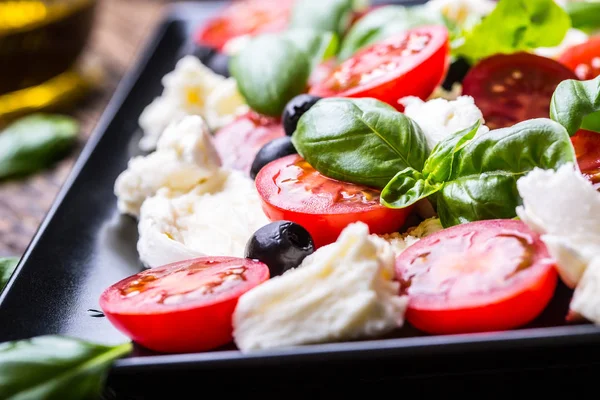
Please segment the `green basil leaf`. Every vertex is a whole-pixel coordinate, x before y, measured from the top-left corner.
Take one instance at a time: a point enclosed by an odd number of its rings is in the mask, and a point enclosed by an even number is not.
[[[387,5],[371,11],[355,23],[344,38],[338,57],[342,60],[348,59],[360,49],[364,47],[377,42],[414,27],[426,25],[444,25],[444,20],[441,15],[432,13],[431,10],[423,6],[417,6],[407,7],[399,5]]]
[[[306,53],[295,45],[293,41],[280,35],[270,34],[265,34],[252,39],[230,62],[231,75],[236,79],[239,90],[249,106],[259,113],[271,116],[280,116],[287,102],[295,96],[305,91],[311,68],[310,60]]]
[[[30,339],[4,343],[0,345],[0,398],[5,399],[26,400],[30,399],[65,400],[93,399],[99,397],[109,368],[114,360],[123,356],[131,351],[132,345],[128,343],[115,346],[107,346],[94,344],[72,338],[57,336],[42,336]]]
[[[461,131],[455,133],[441,140],[434,148],[425,163],[423,170],[423,176],[427,179],[437,182],[443,182],[449,179],[452,173],[456,159],[456,153],[472,140],[475,136],[482,122],[478,120],[474,125]]]
[[[327,32],[327,31],[336,33],[340,38],[350,25],[352,14],[356,4],[355,0],[304,0],[297,1],[292,10],[290,21],[290,29],[307,28]]]
[[[404,208],[409,206],[424,198],[425,198],[437,192],[443,187],[443,183],[435,184],[423,179],[423,175],[419,172],[411,168],[407,168],[396,175],[385,187],[382,191],[380,199],[381,204],[389,208]]]
[[[339,45],[339,40],[337,34],[330,32],[322,32],[310,29],[297,29],[287,31],[282,34],[285,38],[293,42],[295,46],[305,52],[311,61],[311,70],[315,68],[321,62],[335,56],[337,53]]]
[[[451,180],[465,176],[499,172],[521,174],[528,172],[537,167],[544,169],[555,169],[566,163],[575,163],[574,150],[566,130],[559,124],[549,119],[539,118],[525,121],[510,127],[491,131],[476,138],[463,147],[458,153],[458,161],[455,169],[452,173]]]
[[[0,260],[0,292],[4,288],[10,278],[16,267],[20,259],[19,257],[2,257]]]
[[[429,152],[425,136],[415,122],[385,103],[369,98],[352,99],[346,98],[327,98],[321,100],[299,119],[297,128],[292,137],[292,141],[299,154],[319,172],[331,178],[374,187],[383,188],[400,171],[409,167],[418,171],[422,169]]]
[[[497,172],[487,173],[465,176],[446,183],[436,196],[437,204],[437,211],[440,221],[445,228],[464,223],[481,220],[494,219],[510,219],[516,215],[515,209],[520,203],[520,198],[515,184],[520,175],[499,171]]]
[[[571,19],[573,27],[590,33],[600,28],[600,2],[596,1],[583,1],[569,2],[564,6]]]
[[[493,11],[471,30],[464,35],[462,42],[455,50],[455,55],[464,57],[472,63],[497,53],[511,53],[530,50],[539,47],[553,47],[560,44],[571,25],[570,18],[566,11],[552,0],[500,0]]]
[[[565,80],[558,85],[552,97],[550,108],[550,117],[555,121],[559,123],[566,128],[567,131],[572,137],[584,124],[586,129],[600,131],[599,115],[594,115],[594,113],[600,112],[600,76],[594,79],[585,81],[573,80]]]
[[[28,174],[47,167],[68,153],[75,142],[79,128],[78,123],[70,117],[58,115],[34,114],[18,120],[9,125],[0,135],[0,179]]]

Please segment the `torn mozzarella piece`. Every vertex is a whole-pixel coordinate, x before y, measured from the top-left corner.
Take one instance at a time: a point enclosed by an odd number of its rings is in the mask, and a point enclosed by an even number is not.
[[[161,188],[166,187],[176,194],[184,193],[198,186],[212,186],[221,163],[205,123],[200,116],[188,116],[183,119],[168,126],[158,143],[156,151],[146,156],[133,157],[128,163],[127,169],[119,175],[115,182],[114,192],[118,198],[118,208],[120,212],[135,216],[139,215],[140,208],[145,199],[152,196]]]
[[[570,28],[567,32],[562,42],[558,46],[552,47],[547,47],[537,48],[533,51],[538,55],[550,58],[557,58],[569,47],[583,43],[587,41],[589,37],[586,33],[578,29]]]
[[[195,56],[187,55],[177,62],[175,69],[164,76],[162,80],[163,90],[161,96],[154,99],[142,112],[138,122],[144,133],[139,145],[143,150],[150,150],[154,149],[162,133],[169,124],[182,118],[187,115],[199,115],[206,119],[209,127],[213,131],[219,128],[221,124],[247,111],[245,104],[232,78],[227,79],[208,68]]]
[[[496,5],[496,2],[492,0],[430,0],[424,5],[434,13],[441,13],[444,17],[461,26],[465,25],[471,20],[475,22],[493,11]]]
[[[571,301],[570,308],[571,313],[584,318],[597,324],[600,324],[600,254],[590,262],[582,276],[580,281],[575,290]]]
[[[433,217],[423,221],[417,226],[408,229],[406,233],[397,233],[378,235],[373,235],[386,241],[391,247],[396,257],[409,247],[421,239],[427,236],[443,229],[439,218]]]
[[[271,279],[241,296],[239,300],[233,317],[235,342],[242,351],[362,338],[382,334],[402,325],[408,301],[407,296],[399,296],[399,283],[394,281],[394,254],[387,243],[370,235],[367,225],[359,222],[348,225],[340,235],[337,241],[321,248],[306,258],[299,267]]]
[[[529,227],[540,234],[552,257],[557,261],[559,272],[563,281],[572,288],[577,285],[587,267],[595,257],[600,256],[600,195],[589,181],[583,177],[572,164],[560,167],[558,171],[535,169],[517,181],[518,192],[523,199],[523,206],[517,207],[517,214]]]
[[[436,144],[447,136],[470,127],[478,121],[484,122],[481,110],[476,106],[472,97],[468,96],[461,96],[452,102],[442,98],[433,99],[425,102],[417,97],[411,96],[400,99],[399,103],[405,107],[404,114],[415,121],[421,128],[426,137],[429,146],[432,150]],[[482,124],[477,133],[479,135],[488,132],[489,128]]]
[[[169,189],[162,189],[153,197],[147,199],[142,205],[138,229],[139,233],[138,252],[143,263],[150,267],[154,267],[203,255],[220,256],[244,257],[246,243],[256,230],[270,222],[262,210],[261,201],[253,181],[240,171],[222,171],[224,178],[218,187],[207,188],[199,186],[184,195],[174,196]]]

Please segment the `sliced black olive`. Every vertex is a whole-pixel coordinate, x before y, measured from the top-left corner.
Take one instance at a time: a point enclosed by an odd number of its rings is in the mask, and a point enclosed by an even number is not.
[[[296,154],[297,152],[288,135],[283,137],[277,138],[265,144],[257,153],[250,169],[250,175],[253,180],[260,170],[267,164],[275,160],[292,154]]]
[[[291,269],[298,267],[307,255],[314,253],[314,245],[312,237],[306,229],[300,225],[290,221],[277,221],[266,225],[257,230],[247,243],[245,251],[245,257],[263,262],[269,267],[271,277],[278,276]]]
[[[229,66],[229,62],[230,58],[227,54],[220,52],[216,52],[213,56],[208,59],[206,66],[208,67],[216,73],[223,76],[228,77],[230,76]]]
[[[450,91],[455,83],[461,83],[471,67],[471,66],[463,57],[457,59],[451,63],[447,74],[442,86],[444,89]]]
[[[291,136],[296,129],[298,121],[302,115],[308,111],[321,97],[305,94],[301,94],[291,99],[286,105],[282,117],[282,122],[286,135]]]

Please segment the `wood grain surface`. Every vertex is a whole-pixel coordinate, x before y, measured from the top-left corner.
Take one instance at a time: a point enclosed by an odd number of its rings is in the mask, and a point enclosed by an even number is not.
[[[120,80],[143,48],[145,41],[161,18],[164,7],[168,1],[162,0],[99,0],[92,35],[81,59],[98,66],[103,78],[100,87],[80,102],[69,112],[81,122],[81,132],[78,144],[70,156],[47,170],[24,179],[9,181],[0,183],[0,256],[19,256],[24,252],[70,171],[83,146],[96,124]]]

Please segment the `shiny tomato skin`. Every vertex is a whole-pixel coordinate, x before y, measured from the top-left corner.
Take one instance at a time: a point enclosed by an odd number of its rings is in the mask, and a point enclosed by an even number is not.
[[[256,261],[231,257],[203,257],[170,264],[146,270],[122,280],[107,288],[100,297],[100,306],[105,315],[114,326],[137,343],[151,350],[166,353],[181,353],[205,351],[224,345],[232,341],[232,316],[240,296],[252,288],[269,279],[269,271],[266,265]],[[196,298],[165,304],[167,298],[174,299],[176,295],[196,290],[202,287],[218,288],[224,277],[241,270],[239,282],[216,294],[200,295]],[[127,298],[127,294],[139,290],[138,294]],[[161,297],[160,303],[155,297]]]
[[[576,45],[569,48],[559,57],[558,61],[565,65],[575,73],[580,80],[590,80],[600,75],[600,36],[590,37],[589,40],[581,44]]]
[[[340,64],[327,77],[311,87],[308,93],[323,97],[372,97],[387,103],[400,110],[404,108],[397,102],[401,97],[415,96],[425,100],[443,80],[449,65],[449,44],[447,28],[439,26],[430,26],[411,29],[358,51],[354,56]],[[415,49],[413,53],[403,55],[408,43]],[[425,43],[421,48],[417,43]]]
[[[256,186],[262,201],[264,212],[271,221],[286,220],[298,223],[310,233],[317,248],[336,241],[340,233],[348,224],[359,221],[368,225],[371,233],[382,234],[395,232],[403,225],[412,208],[398,209],[387,208],[379,203],[380,191],[360,185],[356,185],[327,178],[316,171],[298,155],[290,155],[274,161],[263,167],[256,177]]]
[[[401,292],[409,295],[409,304],[405,318],[416,328],[430,334],[453,334],[498,331],[516,328],[531,322],[543,311],[553,296],[559,278],[554,264],[538,234],[530,230],[523,222],[515,220],[488,220],[459,225],[440,231],[422,239],[399,255],[396,261],[396,274],[401,283]],[[512,263],[511,256],[515,257],[514,249],[519,250],[527,264]],[[465,288],[472,290],[466,293]]]
[[[583,175],[594,184],[597,188],[600,187],[600,133],[584,130],[580,130],[570,139],[574,147],[577,160],[580,169]]]
[[[224,167],[230,168],[242,171],[249,175],[251,166],[257,153],[265,144],[274,139],[285,136],[285,132],[279,119],[263,116],[252,111],[238,118],[230,124],[217,131],[214,136],[214,144]]]
[[[195,33],[195,40],[197,44],[212,47],[218,50],[222,50],[225,44],[231,39],[244,35],[255,35],[263,33],[276,33],[284,30],[288,27],[290,13],[295,0],[239,0],[231,3],[218,15],[202,25]]]
[[[463,95],[472,96],[477,106],[481,109],[486,125],[492,129],[504,128],[529,119],[549,117],[551,98],[558,84],[565,79],[577,79],[573,72],[555,60],[529,53],[522,52],[511,54],[497,54],[482,60],[470,69],[463,81]]]

